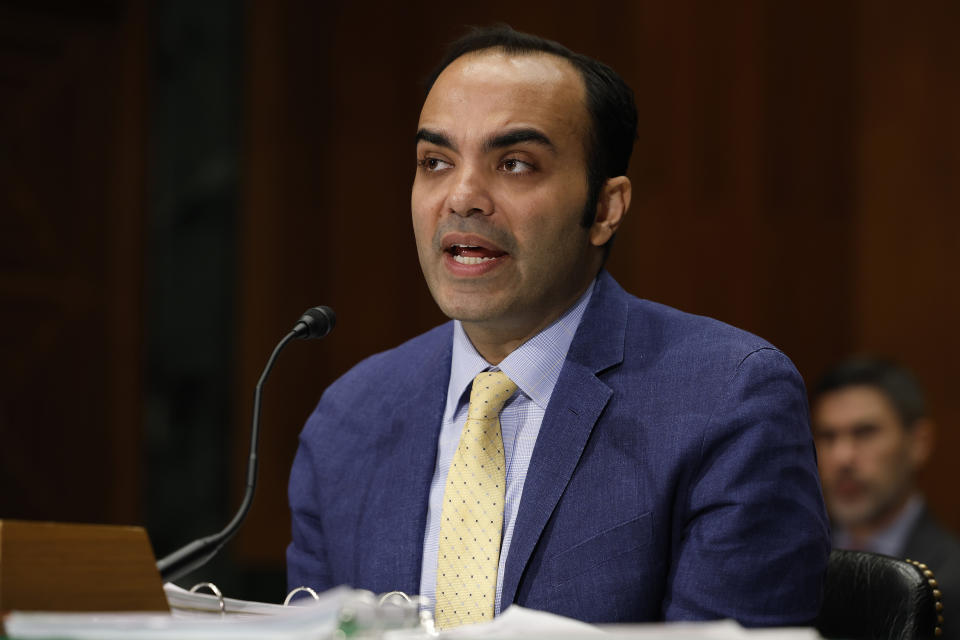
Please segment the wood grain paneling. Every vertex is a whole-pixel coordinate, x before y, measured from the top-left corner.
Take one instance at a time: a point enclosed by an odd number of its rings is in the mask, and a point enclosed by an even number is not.
[[[57,6],[0,6],[0,323],[0,349],[4,362],[0,379],[0,515],[7,517],[103,522],[137,522],[139,514],[140,358],[140,302],[143,188],[144,12],[139,2]]]
[[[852,325],[853,347],[858,351],[892,354],[915,370],[926,389],[932,415],[939,428],[936,450],[922,481],[939,516],[955,530],[960,530],[960,497],[954,489],[953,460],[960,450],[960,396],[957,392],[955,370],[960,359],[960,151],[960,66],[960,40],[953,36],[960,24],[960,4],[947,2],[931,3],[904,11],[890,4],[862,2],[862,26],[859,32],[860,121],[857,151],[854,283],[849,294],[855,306],[847,321]]]

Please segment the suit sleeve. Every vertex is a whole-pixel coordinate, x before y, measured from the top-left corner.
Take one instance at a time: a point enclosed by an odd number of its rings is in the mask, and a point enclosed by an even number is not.
[[[820,489],[803,382],[790,361],[776,349],[763,348],[746,355],[719,396],[702,438],[699,459],[688,486],[677,498],[675,532],[663,616],[668,620],[733,618],[748,626],[810,625],[819,611],[822,578],[830,550],[829,532]]]
[[[317,494],[318,486],[315,476],[316,465],[311,444],[312,426],[314,415],[301,435],[300,444],[292,467],[288,490],[292,522],[292,539],[287,549],[287,575],[288,591],[305,585],[319,592],[335,587],[326,557],[324,534],[319,516],[319,507]]]

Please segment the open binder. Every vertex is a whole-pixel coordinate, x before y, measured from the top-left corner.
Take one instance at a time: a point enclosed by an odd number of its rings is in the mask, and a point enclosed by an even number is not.
[[[417,601],[397,592],[380,596],[342,586],[319,594],[306,587],[293,590],[283,605],[240,600],[224,596],[213,583],[202,583],[187,591],[171,583],[163,585],[146,533],[142,527],[52,523],[0,520],[0,615],[9,613],[0,626],[0,635],[8,634],[12,637],[109,638],[321,637],[338,630],[420,629],[425,622],[432,628],[432,619],[423,619]],[[290,604],[293,595],[308,596]]]

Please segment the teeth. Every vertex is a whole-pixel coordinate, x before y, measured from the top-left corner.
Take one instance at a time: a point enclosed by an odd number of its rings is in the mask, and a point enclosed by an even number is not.
[[[457,263],[468,265],[473,265],[480,264],[487,261],[496,259],[492,257],[469,257],[458,255],[454,255],[453,258]]]

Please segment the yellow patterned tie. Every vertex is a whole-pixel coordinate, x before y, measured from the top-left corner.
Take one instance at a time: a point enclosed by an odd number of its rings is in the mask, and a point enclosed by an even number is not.
[[[502,530],[505,480],[505,466],[499,414],[504,404],[518,388],[502,371],[479,373],[473,382],[467,419],[447,476],[439,537],[435,619],[440,629],[493,620]]]

